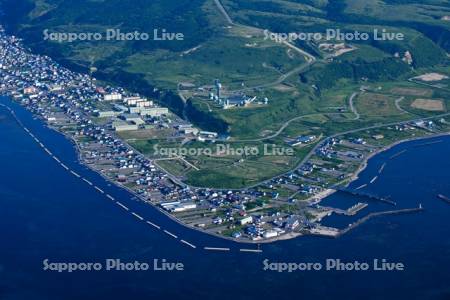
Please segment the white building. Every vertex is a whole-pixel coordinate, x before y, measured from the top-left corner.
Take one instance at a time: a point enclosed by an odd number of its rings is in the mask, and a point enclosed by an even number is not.
[[[117,101],[122,100],[122,95],[117,93],[111,93],[113,94],[108,94],[104,95],[103,100],[104,101]]]
[[[168,114],[169,112],[170,111],[166,108],[158,107],[154,107],[152,108],[145,108],[140,110],[140,114],[143,116],[157,117]]]
[[[96,111],[95,110],[94,115],[100,118],[114,117],[118,115],[119,113],[120,112],[112,111]]]
[[[125,131],[129,131],[138,130],[138,125],[125,123],[126,122],[113,122],[112,127],[113,127],[115,131],[120,132]]]
[[[278,232],[273,230],[268,230],[270,231],[266,231],[263,235],[263,237],[267,239],[276,237],[278,236]]]
[[[179,201],[175,201],[171,202],[167,202],[163,203],[160,204],[162,208],[168,211],[173,212],[181,212],[192,209],[194,209],[198,206],[195,203],[191,202],[185,202],[183,203]]]
[[[249,217],[246,217],[240,220],[240,224],[242,225],[251,224],[253,221],[253,217],[251,216],[247,216]]]

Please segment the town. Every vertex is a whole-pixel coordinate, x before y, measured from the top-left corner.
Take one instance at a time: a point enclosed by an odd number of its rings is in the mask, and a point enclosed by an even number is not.
[[[165,171],[153,160],[135,150],[119,134],[126,132],[138,132],[146,129],[157,130],[168,130],[187,139],[215,141],[219,139],[218,133],[201,131],[188,122],[174,115],[166,108],[157,105],[155,101],[120,87],[114,87],[100,83],[88,74],[75,73],[59,65],[46,56],[32,54],[22,46],[20,39],[8,35],[0,27],[0,92],[21,104],[51,127],[64,134],[75,142],[80,153],[81,161],[95,171],[138,196],[141,200],[153,205],[186,226],[218,236],[244,242],[267,242],[310,234],[337,237],[342,233],[342,229],[323,226],[320,221],[332,214],[352,216],[365,209],[373,198],[384,200],[378,197],[364,197],[363,193],[345,190],[344,186],[353,180],[369,158],[386,147],[400,140],[443,134],[450,130],[450,123],[443,117],[433,117],[355,130],[331,137],[301,136],[287,142],[288,146],[315,145],[313,149],[300,165],[290,172],[245,189],[233,190],[216,189],[205,187],[192,187],[184,183],[180,178]],[[320,200],[337,191],[360,195],[359,201],[344,209],[322,206]],[[220,103],[225,107],[254,101],[243,96],[234,102],[228,99]],[[212,101],[221,101],[221,84],[216,80],[216,95],[211,94]],[[267,105],[267,98],[260,105]]]

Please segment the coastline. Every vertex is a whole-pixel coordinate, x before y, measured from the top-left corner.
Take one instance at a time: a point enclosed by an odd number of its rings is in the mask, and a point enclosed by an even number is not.
[[[410,142],[435,138],[445,136],[450,136],[450,132],[445,132],[447,133],[442,133],[424,136],[405,139],[397,141],[392,144],[386,146],[372,153],[366,157],[358,170],[354,172],[353,176],[351,176],[351,178],[347,186],[359,179],[359,175],[368,167],[368,162],[369,160],[377,155],[387,151],[398,145]]]
[[[183,222],[171,214],[150,202],[146,200],[134,191],[118,182],[111,179],[102,173],[83,163],[82,156],[76,141],[69,136],[69,137],[75,145],[79,158],[79,162],[101,176],[106,180],[126,190],[145,203],[152,206],[178,224],[183,226],[188,229],[195,230],[204,234],[234,242],[241,244],[247,244],[251,245],[260,244],[267,244],[279,241],[288,240],[304,236],[313,236],[330,238],[338,238],[346,234],[356,227],[342,230],[335,236],[331,236],[327,235],[310,233],[291,232],[270,239],[252,240],[243,240],[225,236],[217,233],[207,232]],[[412,138],[397,141],[372,153],[366,157],[359,169],[353,173],[350,180],[347,185],[349,185],[359,179],[359,175],[367,168],[369,160],[377,155],[389,150],[396,146],[401,144],[419,140],[425,140],[442,136],[450,136],[450,132],[432,135]],[[329,188],[303,201],[307,202],[318,203],[337,192],[336,190]],[[379,215],[385,215],[380,213],[381,214],[375,214],[361,223],[361,224]],[[385,214],[390,215],[395,214],[395,211],[390,211]],[[54,128],[50,127],[57,132],[60,132]]]
[[[79,143],[70,135],[50,125],[41,118],[37,117],[39,121],[43,125],[55,132],[61,134],[69,141],[73,144],[77,157],[78,163],[99,175],[106,181],[115,185],[116,186],[125,190],[138,199],[148,205],[150,205],[160,213],[162,213],[171,220],[184,227],[205,234],[225,240],[231,241],[240,244],[246,244],[250,245],[259,244],[266,244],[284,240],[288,240],[303,236],[313,236],[330,237],[332,236],[311,233],[291,232],[283,235],[268,239],[254,240],[243,240],[230,237],[211,232],[204,231],[198,228],[182,222],[171,214],[150,202],[145,200],[144,198],[133,190],[112,179],[98,170],[85,163]],[[442,136],[449,136],[450,132],[442,133],[411,138],[397,141],[394,143],[386,146],[372,153],[365,158],[358,170],[353,173],[347,185],[349,185],[358,179],[361,172],[363,172],[367,167],[370,159],[383,152],[387,151],[396,146],[401,144],[419,140],[425,140]],[[304,202],[319,203],[336,192],[334,189],[328,188],[316,195],[310,197]],[[12,108],[4,104],[0,104],[8,110],[21,128],[24,129],[26,128],[17,116]],[[352,227],[350,230],[346,229],[344,233],[340,233],[333,238],[337,238],[351,231]],[[0,95],[0,97],[5,97],[15,103],[12,99],[4,95]],[[20,106],[29,111],[25,106]]]

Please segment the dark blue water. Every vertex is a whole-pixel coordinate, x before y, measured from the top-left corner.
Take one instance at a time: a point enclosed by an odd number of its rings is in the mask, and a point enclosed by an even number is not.
[[[205,235],[182,227],[148,206],[137,201],[128,193],[110,184],[78,163],[72,144],[62,136],[45,127],[20,106],[3,97],[0,102],[10,105],[24,124],[66,164],[93,182],[140,214],[199,247],[192,249],[130,215],[92,188],[63,169],[26,134],[5,109],[0,109],[0,299],[184,299],[445,299],[450,299],[450,206],[436,198],[437,193],[450,194],[450,138],[440,138],[443,142],[432,146],[413,148],[414,142],[403,144],[373,158],[354,187],[370,181],[384,162],[388,161],[385,171],[375,183],[366,190],[384,196],[390,195],[402,207],[416,207],[421,202],[426,209],[425,213],[375,218],[339,239],[307,237],[262,246],[263,254],[239,253],[241,245]],[[177,272],[93,272],[59,273],[44,271],[42,261],[47,258],[52,261],[101,262],[107,258],[120,258],[126,261],[150,261],[155,258],[182,262],[186,270]],[[329,258],[338,258],[344,261],[371,261],[375,258],[404,263],[406,270],[401,272],[335,272],[331,271],[283,273],[262,270],[265,258],[280,262],[322,262]],[[327,199],[327,204],[350,206],[359,201],[343,195],[334,195]],[[231,247],[230,253],[202,251],[202,246]],[[390,208],[373,202],[367,211]],[[403,149],[410,150],[392,161],[388,158]],[[334,222],[348,223],[349,219],[337,218]]]

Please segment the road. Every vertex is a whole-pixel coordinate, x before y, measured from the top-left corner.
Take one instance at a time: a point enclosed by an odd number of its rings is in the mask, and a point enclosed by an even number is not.
[[[301,72],[316,62],[316,58],[309,53],[292,44],[287,41],[283,41],[282,44],[292,49],[305,56],[306,62],[301,65],[282,75],[278,79],[274,81],[269,83],[232,91],[233,92],[242,92],[251,90],[256,89],[265,88],[273,86],[280,84],[293,75]],[[233,22],[230,16],[220,1],[221,0],[213,0],[221,13],[225,18],[230,25],[237,26],[245,28],[250,28],[262,34],[265,33],[263,29],[251,26],[243,25]],[[266,32],[270,34],[272,32]]]
[[[232,140],[229,142],[257,142],[267,140],[274,138],[278,136],[293,122],[301,119],[307,117],[315,116],[328,115],[339,115],[342,113],[314,113],[312,114],[308,114],[295,117],[287,121],[274,133],[268,136],[256,139],[238,140]]]
[[[411,78],[407,80],[410,82],[418,85],[421,85],[434,88],[440,89],[445,91],[450,92],[450,90],[448,88],[442,87],[435,85],[429,84],[424,82],[413,80],[415,79]]]
[[[255,142],[262,141],[274,138],[281,134],[292,122],[299,120],[306,117],[322,115],[339,115],[342,113],[315,113],[313,114],[309,114],[296,117],[293,118],[287,121],[282,125],[278,131],[273,134],[272,135],[256,139],[240,140],[233,140],[233,142]],[[349,101],[349,105],[351,110],[355,115],[355,118],[352,120],[356,120],[360,119],[360,114],[359,114],[354,106],[353,102],[354,98],[359,94],[355,92],[351,96]]]
[[[388,123],[359,128],[335,134],[325,138],[320,142],[317,143],[313,148],[302,160],[295,168],[283,174],[281,174],[270,179],[262,181],[246,188],[237,189],[243,191],[271,181],[273,179],[290,173],[294,170],[298,169],[310,159],[325,140],[357,132],[390,126],[406,124],[414,121],[425,120],[449,116],[450,112],[445,114],[425,118],[421,118],[405,121]],[[273,86],[281,83],[294,74],[300,72],[313,64],[317,61],[315,57],[305,51],[286,41],[284,44],[289,47],[299,52],[307,57],[307,62],[285,74],[279,77],[276,81],[261,85],[244,89],[237,91],[242,91]],[[320,115],[325,115],[322,113],[318,113],[314,114],[311,114],[299,116],[286,121],[277,132],[269,136],[257,139],[245,140],[236,140],[232,142],[255,142],[267,140],[279,136],[292,122],[309,116]],[[230,25],[239,26],[244,26],[233,22],[233,21],[219,0],[213,0],[221,13]],[[353,93],[350,98],[350,109],[355,115],[355,120],[360,119],[360,115],[355,108],[353,101],[358,94],[359,93]],[[253,28],[262,32],[261,28],[254,28]],[[191,188],[197,188],[192,186]]]
[[[214,0],[215,3],[219,10],[225,18],[229,25],[235,25],[233,21],[224,7],[220,1],[221,0]]]
[[[337,138],[337,137],[353,133],[390,126],[400,125],[407,124],[411,122],[423,120],[423,121],[430,120],[436,118],[446,117],[450,116],[450,113],[441,114],[425,118],[420,118],[397,122],[387,123],[360,128],[338,133],[325,138],[321,141],[317,143],[314,147],[303,159],[296,167],[289,171],[266,180],[260,182],[248,187],[238,190],[242,190],[241,191],[256,187],[262,184],[269,183],[272,179],[287,175],[298,169],[302,166],[314,155],[316,151],[321,145],[325,141],[332,138]]]
[[[405,110],[400,106],[400,102],[404,100],[405,98],[406,97],[401,97],[395,100],[395,104],[396,108],[404,114],[408,114],[409,112]]]
[[[354,105],[354,98],[358,96],[359,94],[355,92],[355,93],[352,94],[349,100],[349,102],[350,110],[355,114],[355,118],[352,120],[358,120],[360,119],[360,115],[357,111]]]
[[[276,80],[275,81],[259,85],[245,88],[231,91],[234,93],[249,91],[253,90],[258,89],[266,88],[278,85],[282,83],[288,78],[295,74],[299,74],[300,73],[312,65],[316,60],[315,59],[311,62],[306,62],[301,65],[282,75]]]
[[[288,78],[303,71],[309,67],[316,62],[316,58],[312,55],[296,46],[284,40],[282,44],[283,44],[301,54],[306,57],[306,62],[286,73],[281,75],[277,80],[268,83],[242,89],[234,90],[229,92],[236,93],[275,86],[282,83]],[[229,25],[250,28],[258,32],[263,33],[264,31],[262,29],[250,26],[245,26],[240,24],[234,23],[226,10],[220,1],[221,0],[214,0],[215,3],[219,11],[224,17]],[[180,97],[186,104],[187,100],[177,85],[177,92]],[[209,111],[212,111],[208,103]],[[186,116],[183,117],[186,118]]]

